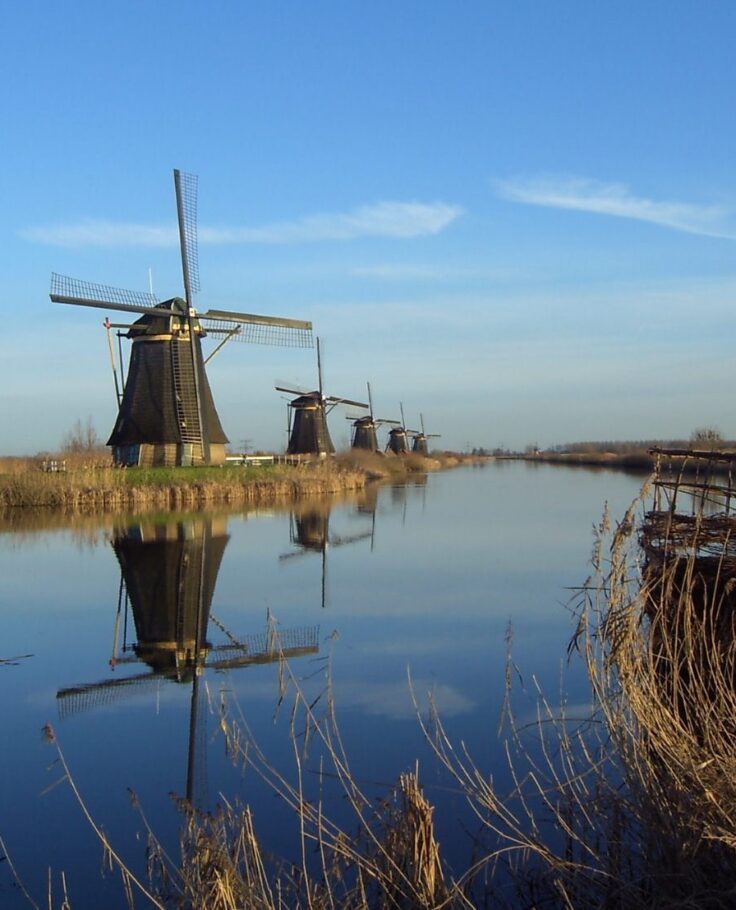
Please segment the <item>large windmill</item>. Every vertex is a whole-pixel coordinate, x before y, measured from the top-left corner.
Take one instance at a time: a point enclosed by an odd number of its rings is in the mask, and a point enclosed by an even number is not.
[[[390,430],[386,450],[392,452],[397,455],[407,454],[409,451],[409,446],[408,439],[409,435],[415,435],[418,431],[407,429],[404,414],[403,403],[400,403],[401,425],[394,427]]]
[[[174,177],[184,291],[184,297],[174,297],[161,302],[151,293],[128,291],[53,274],[50,298],[55,302],[142,314],[132,325],[105,325],[125,330],[132,343],[127,379],[120,395],[118,417],[107,444],[112,447],[115,463],[148,465],[223,464],[227,439],[220,423],[205,370],[205,364],[226,342],[234,338],[245,342],[303,347],[312,347],[311,322],[213,309],[198,314],[193,305],[194,295],[199,289],[197,230],[197,177],[175,170]],[[200,341],[206,335],[220,336],[221,342],[205,361]]]
[[[377,427],[384,425],[399,425],[399,421],[380,418],[375,418],[374,413],[370,382],[368,382],[367,387],[369,403],[369,415],[357,418],[349,417],[347,419],[353,420],[352,448],[375,452],[379,450],[376,433]]]
[[[413,438],[412,451],[415,453],[422,455],[428,455],[428,445],[427,440],[431,438],[440,438],[440,434],[426,434],[425,429],[423,414],[420,413],[420,418],[421,432],[412,431]]]
[[[368,404],[336,396],[325,396],[323,392],[323,383],[320,344],[319,337],[317,343],[318,390],[308,391],[292,387],[276,386],[276,390],[297,395],[289,404],[290,411],[293,411],[293,422],[289,428],[289,440],[287,450],[288,455],[309,454],[324,457],[335,452],[327,424],[327,415],[337,404],[344,404],[362,408],[369,408]]]
[[[201,709],[201,678],[207,670],[225,671],[318,653],[318,626],[279,630],[269,613],[265,631],[237,638],[210,613],[219,566],[227,543],[226,519],[205,516],[191,520],[140,524],[117,531],[111,541],[120,566],[121,576],[110,666],[116,673],[101,681],[62,688],[56,693],[60,717],[119,701],[131,695],[157,689],[167,681],[191,686],[187,754],[186,797],[193,804],[197,778],[197,753],[202,751],[206,718]],[[208,632],[211,625],[214,637],[220,633],[224,640],[218,643],[209,640]],[[136,630],[133,642],[129,638],[131,625]]]

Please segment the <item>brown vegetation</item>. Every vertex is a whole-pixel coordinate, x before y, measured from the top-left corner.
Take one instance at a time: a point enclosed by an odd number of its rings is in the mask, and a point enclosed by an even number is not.
[[[77,453],[67,457],[64,471],[50,472],[43,470],[44,459],[0,459],[0,510],[44,509],[70,513],[98,513],[157,509],[179,511],[204,507],[254,505],[298,500],[303,498],[360,490],[371,480],[395,478],[452,466],[461,462],[463,456],[442,456],[427,458],[413,454],[398,458],[368,453],[348,453],[333,459],[258,467],[230,466],[203,468],[113,468],[107,461],[101,465],[98,457]]]
[[[479,457],[464,454],[434,451],[427,456],[411,453],[396,455],[357,449],[352,449],[337,456],[335,460],[337,464],[350,469],[364,472],[372,479],[382,479],[399,478],[408,474],[427,473],[479,461]]]
[[[360,489],[367,483],[364,473],[342,469],[331,463],[314,463],[295,466],[286,465],[253,469],[237,467],[165,469],[120,469],[85,465],[81,468],[67,465],[67,472],[48,473],[36,468],[0,477],[0,508],[49,509],[67,512],[94,513],[155,509],[179,511],[213,505],[238,505],[261,504]]]

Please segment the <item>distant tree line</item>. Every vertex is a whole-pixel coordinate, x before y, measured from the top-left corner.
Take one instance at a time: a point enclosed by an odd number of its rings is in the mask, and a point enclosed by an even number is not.
[[[577,441],[541,447],[536,442],[527,444],[522,450],[513,450],[502,445],[494,447],[475,446],[470,450],[473,455],[486,456],[510,456],[523,454],[527,456],[550,454],[593,454],[610,453],[618,455],[629,455],[642,453],[654,448],[732,449],[736,449],[736,440],[729,440],[714,426],[703,426],[695,429],[687,439],[598,440],[594,441]]]
[[[710,426],[696,428],[687,439],[662,439],[585,441],[560,444],[548,447],[542,451],[558,454],[569,454],[610,453],[624,455],[633,454],[657,447],[666,448],[725,449],[736,448],[736,440],[727,440],[717,428]],[[530,453],[535,449],[535,445],[526,446],[526,454]]]

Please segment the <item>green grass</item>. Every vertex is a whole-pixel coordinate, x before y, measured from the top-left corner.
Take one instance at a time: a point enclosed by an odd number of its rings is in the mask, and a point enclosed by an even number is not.
[[[235,466],[228,465],[220,467],[205,466],[185,467],[156,467],[148,468],[134,467],[120,470],[125,485],[131,487],[144,487],[149,486],[158,487],[187,486],[200,483],[239,484],[262,480],[279,479],[293,475],[294,469],[288,466],[277,465],[251,466]]]

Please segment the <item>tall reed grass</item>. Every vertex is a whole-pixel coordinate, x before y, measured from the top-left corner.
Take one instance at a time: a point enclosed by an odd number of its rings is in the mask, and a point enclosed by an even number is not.
[[[68,458],[66,471],[49,473],[42,470],[42,459],[0,459],[0,509],[43,509],[77,513],[92,513],[154,509],[178,510],[215,505],[265,504],[362,489],[369,481],[395,479],[465,463],[466,457],[437,453],[428,458],[412,454],[396,457],[354,451],[334,458],[292,465],[238,466],[171,468],[118,468],[81,455]]]
[[[363,489],[368,479],[364,472],[328,462],[291,466],[192,468],[160,468],[144,469],[86,468],[57,473],[30,470],[0,477],[0,509],[45,509],[85,513],[95,512],[134,511],[154,508],[176,510],[213,505],[262,504],[311,496]]]

